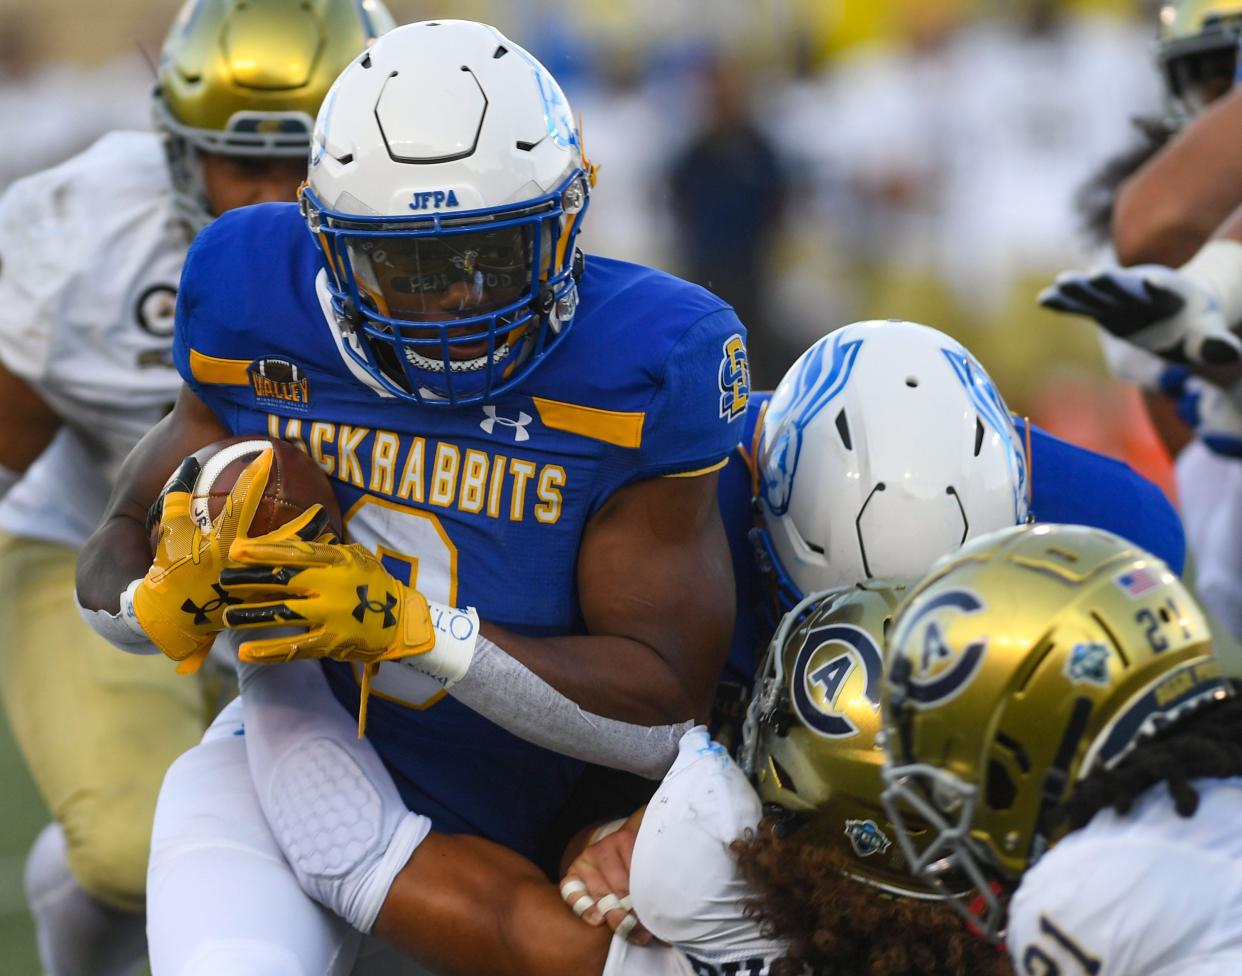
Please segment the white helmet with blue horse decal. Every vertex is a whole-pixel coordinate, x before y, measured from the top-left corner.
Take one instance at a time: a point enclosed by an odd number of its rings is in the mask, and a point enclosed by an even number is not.
[[[762,420],[758,456],[758,504],[763,524],[755,532],[759,560],[775,579],[782,608],[788,610],[805,594],[877,577],[919,578],[936,559],[977,535],[1028,520],[1027,459],[1005,402],[978,361],[956,339],[929,327],[905,321],[879,320],[850,324],[818,340],[792,366],[778,386]]]

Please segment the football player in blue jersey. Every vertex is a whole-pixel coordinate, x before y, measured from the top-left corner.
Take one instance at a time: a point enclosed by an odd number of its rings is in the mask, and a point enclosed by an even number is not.
[[[364,682],[375,689],[366,729],[405,800],[444,832],[478,834],[530,855],[587,759],[657,777],[672,763],[681,734],[706,713],[733,625],[730,561],[715,498],[717,474],[738,439],[749,393],[743,328],[730,309],[708,292],[647,268],[580,254],[574,245],[594,180],[567,103],[554,79],[523,49],[486,25],[442,20],[397,28],[349,66],[328,94],[317,122],[302,205],[265,205],[225,215],[197,237],[179,289],[174,357],[186,384],[174,410],[126,460],[105,522],[83,550],[77,586],[85,617],[111,640],[135,651],[161,651],[192,669],[226,625],[249,662],[321,657],[339,702],[356,711]],[[250,934],[287,947],[312,971],[345,944],[340,924],[300,892],[269,828],[237,835],[226,818],[204,837],[195,799],[227,794],[239,810],[256,805],[243,738],[210,733],[170,774],[157,816],[150,925],[155,972],[176,971],[182,959],[229,966]],[[214,526],[194,527],[186,505],[194,471],[182,469],[161,499],[159,544],[153,564],[143,521],[169,472],[193,450],[232,434],[270,434],[300,443],[334,481],[350,545],[316,542],[322,520],[312,512],[268,538],[249,539],[247,518],[271,460],[267,453],[241,479]],[[366,931],[383,897],[367,885],[378,861],[404,863],[420,836],[387,832],[375,809],[343,800],[356,835],[381,842],[342,847],[347,863],[324,864],[323,883],[345,893],[347,922]],[[241,859],[255,871],[187,914],[171,892],[180,876],[200,891]],[[304,786],[337,789],[314,772],[333,757],[307,753]],[[192,922],[165,957],[158,932]],[[279,938],[279,925],[301,912],[305,924],[294,939]],[[311,828],[296,817],[276,829]],[[188,778],[190,794],[169,792]]]

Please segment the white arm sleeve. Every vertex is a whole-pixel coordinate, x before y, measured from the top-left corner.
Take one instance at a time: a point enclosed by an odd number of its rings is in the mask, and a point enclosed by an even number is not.
[[[91,629],[119,649],[131,653],[147,655],[161,653],[160,649],[147,637],[133,612],[132,592],[142,579],[132,581],[121,596],[119,610],[115,614],[102,610],[88,609],[81,604],[75,589],[75,603],[82,619]]]
[[[449,693],[475,711],[518,736],[543,747],[579,759],[627,771],[653,779],[665,774],[677,755],[678,741],[692,727],[692,721],[658,726],[644,726],[606,718],[587,711],[554,688],[487,638],[480,637],[468,669],[462,678],[449,688]],[[418,657],[407,659],[417,668]]]
[[[543,748],[589,762],[620,769],[652,779],[662,776],[676,757],[678,740],[694,724],[690,721],[650,727],[607,718],[585,710],[481,634],[478,615],[473,607],[462,609],[428,601],[437,642],[430,651],[400,659],[395,666],[429,678],[474,711],[516,735]]]
[[[8,492],[20,479],[20,474],[0,463],[0,499],[2,499]]]

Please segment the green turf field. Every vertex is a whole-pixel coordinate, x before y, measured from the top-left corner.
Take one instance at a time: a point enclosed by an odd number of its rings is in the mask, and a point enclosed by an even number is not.
[[[12,738],[7,723],[0,718],[0,781],[4,784],[0,791],[0,971],[9,976],[36,976],[40,973],[30,917],[26,907],[22,882],[22,872],[26,852],[48,817]]]

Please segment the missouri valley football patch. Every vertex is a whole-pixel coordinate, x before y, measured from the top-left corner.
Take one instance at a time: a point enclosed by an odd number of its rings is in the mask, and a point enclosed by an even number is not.
[[[309,407],[309,381],[301,367],[286,360],[275,358],[254,360],[246,370],[258,404],[305,410]]]

